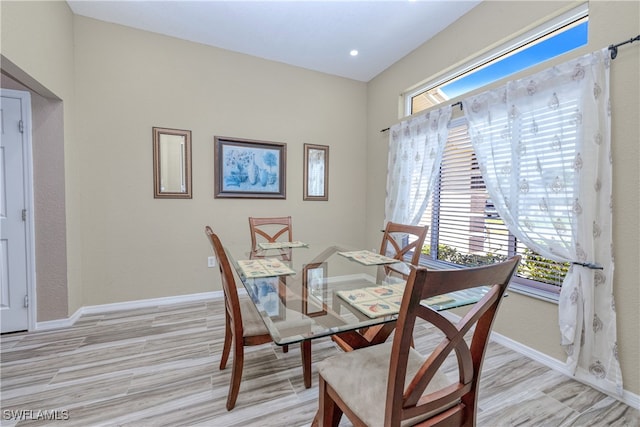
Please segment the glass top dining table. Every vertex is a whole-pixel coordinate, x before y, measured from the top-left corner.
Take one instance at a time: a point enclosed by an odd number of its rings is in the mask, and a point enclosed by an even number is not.
[[[298,342],[307,343],[308,359],[305,365],[310,365],[310,343],[313,339],[330,336],[346,351],[383,342],[392,333],[398,313],[405,283],[410,271],[408,264],[383,257],[372,252],[339,244],[319,245],[294,242],[292,247],[269,248],[235,253],[225,249],[248,294],[255,305],[276,344],[287,345]],[[488,288],[476,288],[469,291],[460,291],[424,300],[424,304],[438,311],[475,303],[485,294]],[[310,366],[304,366],[309,370],[305,374],[305,385],[310,386]]]
[[[279,345],[285,345],[338,333],[377,325],[396,320],[404,286],[411,268],[406,262],[394,262],[373,252],[338,244],[318,246],[305,244],[305,246],[263,249],[235,254],[225,249],[248,294],[261,315],[275,343]],[[436,311],[445,310],[475,303],[485,294],[488,288],[481,287],[465,292],[454,292],[422,301]]]

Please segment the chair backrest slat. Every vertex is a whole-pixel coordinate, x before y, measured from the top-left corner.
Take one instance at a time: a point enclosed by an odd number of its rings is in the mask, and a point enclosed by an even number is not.
[[[409,225],[396,223],[392,222],[388,222],[385,228],[381,246],[380,253],[384,255],[389,255],[394,258],[402,260],[407,253],[413,250],[413,255],[411,260],[411,264],[418,265],[421,252],[428,230],[428,226]],[[397,234],[401,234],[404,236],[409,235],[413,236],[415,240],[404,245],[403,242],[399,242],[396,238]],[[393,252],[389,254],[390,245]]]
[[[258,243],[257,236],[261,236],[268,242],[272,243],[277,241],[282,236],[286,235],[287,241],[292,241],[292,223],[291,216],[287,216],[285,217],[275,217],[265,218],[249,217],[249,221],[251,238],[251,247],[252,251],[255,251]]]

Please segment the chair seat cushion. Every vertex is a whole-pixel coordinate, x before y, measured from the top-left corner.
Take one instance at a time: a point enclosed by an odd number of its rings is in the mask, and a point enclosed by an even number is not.
[[[254,304],[248,297],[244,298],[239,298],[243,325],[243,336],[246,337],[270,334]]]
[[[390,357],[392,342],[381,344],[364,348],[330,357],[318,363],[317,368],[319,373],[354,413],[370,427],[384,426],[384,420]],[[406,378],[411,379],[426,359],[414,349],[410,348]],[[443,373],[438,371],[428,386],[425,393],[429,393],[452,384]],[[430,414],[401,423],[403,425],[409,425],[427,418]]]

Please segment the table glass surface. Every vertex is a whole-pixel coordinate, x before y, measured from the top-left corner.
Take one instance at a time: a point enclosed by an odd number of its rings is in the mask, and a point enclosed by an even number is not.
[[[249,296],[255,305],[276,344],[285,345],[307,340],[382,324],[396,319],[405,281],[403,274],[409,275],[410,267],[404,262],[366,265],[349,257],[343,253],[362,250],[343,245],[309,245],[303,247],[261,250],[235,253],[225,249]],[[454,292],[434,299],[424,300],[423,304],[437,310],[444,310],[475,303],[487,292],[488,288],[481,287],[470,290]],[[292,270],[290,274],[262,277],[249,277],[245,265],[248,260],[280,268],[284,265]]]

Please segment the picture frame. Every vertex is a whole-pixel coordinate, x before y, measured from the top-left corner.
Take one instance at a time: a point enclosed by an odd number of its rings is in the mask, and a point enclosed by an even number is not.
[[[302,286],[303,314],[311,317],[321,316],[327,314],[327,307],[326,303],[327,293],[327,263],[314,263],[303,266],[303,288]]]
[[[308,144],[304,143],[304,157],[303,170],[304,174],[303,185],[303,200],[308,201],[328,201],[329,155],[329,146],[324,145]]]
[[[191,130],[174,129],[161,127],[152,127],[153,151],[153,167],[154,199],[192,199]]]
[[[215,136],[214,141],[214,198],[286,199],[286,144],[274,142]]]

